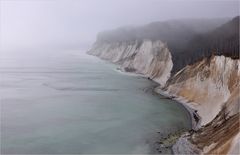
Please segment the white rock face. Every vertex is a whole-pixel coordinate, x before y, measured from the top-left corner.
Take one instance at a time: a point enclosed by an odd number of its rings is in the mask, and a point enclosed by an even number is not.
[[[231,146],[228,154],[231,155],[239,154],[240,152],[240,134],[239,132],[237,136],[235,136],[235,137],[231,144]]]
[[[237,81],[240,76],[239,66],[240,62],[239,60],[235,60],[222,56],[216,56],[209,61],[208,63],[206,59],[197,64],[190,66],[188,66],[183,69],[177,74],[173,78],[173,80],[167,88],[167,92],[176,96],[182,97],[188,101],[188,105],[194,109],[198,110],[198,113],[201,117],[201,125],[205,125],[214,119],[221,109],[223,105],[229,98],[231,94],[232,84]],[[185,79],[180,81],[180,78]]]
[[[141,42],[137,41],[133,42],[109,43],[96,43],[88,53],[120,65],[122,69],[149,77],[160,84],[160,89],[164,88],[166,94],[177,97],[175,99],[183,102],[193,109],[197,110],[197,114],[201,117],[201,121],[199,122],[198,127],[203,126],[202,129],[194,135],[198,135],[204,132],[204,135],[211,136],[212,141],[206,140],[203,138],[206,146],[200,149],[195,145],[203,145],[197,143],[193,144],[187,139],[191,138],[195,140],[202,138],[195,138],[190,135],[183,135],[173,147],[173,152],[177,154],[202,154],[218,150],[226,147],[228,143],[232,140],[229,151],[231,153],[235,153],[239,148],[239,134],[235,135],[229,135],[231,139],[225,140],[221,134],[216,134],[213,136],[211,131],[229,130],[229,134],[236,131],[224,126],[217,128],[213,125],[217,123],[221,124],[226,120],[218,120],[219,115],[223,110],[224,105],[226,108],[226,119],[233,118],[232,116],[239,115],[240,99],[239,95],[240,77],[240,59],[235,60],[222,56],[215,56],[210,59],[205,59],[192,65],[187,66],[170,78],[170,74],[173,66],[172,57],[168,49],[167,45],[160,41],[155,41],[145,40]],[[217,146],[218,141],[213,140],[218,138],[221,145]],[[230,122],[230,125],[236,124],[238,122]],[[210,123],[210,126],[204,126],[209,123]]]
[[[240,77],[240,61],[222,56],[216,56],[209,60],[206,59],[193,65],[185,67],[170,79],[173,79],[167,87],[167,93],[178,97],[187,102],[190,107],[197,110],[199,115],[201,116],[201,125],[205,125],[214,119],[221,109],[224,103],[227,101],[231,94],[230,85],[234,77]],[[144,41],[108,43],[95,44],[91,50],[88,53],[109,61],[120,64],[123,69],[149,77],[160,84],[160,87],[165,86],[166,82],[170,77],[171,70],[173,66],[172,57],[166,45],[160,41],[156,41],[144,40]]]
[[[120,64],[122,68],[126,70],[133,71],[136,73],[149,77],[160,84],[162,86],[164,86],[169,77],[173,66],[171,54],[168,49],[166,44],[160,41],[155,41],[145,40],[141,42],[137,41],[134,42],[110,43],[95,44],[91,50],[88,53],[109,61]]]
[[[174,154],[220,154],[228,152],[230,154],[239,154],[239,130],[237,127],[239,123],[239,119],[235,119],[239,116],[240,99],[239,95],[240,77],[240,60],[235,60],[222,56],[216,56],[208,60],[206,59],[190,66],[185,67],[170,79],[165,89],[166,89],[168,94],[173,94],[180,100],[184,100],[185,103],[191,107],[197,110],[202,120],[201,122],[202,128],[192,135],[182,136],[173,147]]]
[[[92,49],[88,51],[88,54],[94,55],[106,60],[110,61],[115,63],[120,61],[121,60],[125,59],[128,57],[132,56],[135,51],[136,51],[138,43],[136,40],[135,42],[131,42],[127,43],[128,42],[106,43],[95,43],[92,48]]]
[[[202,154],[203,152],[203,151],[199,149],[193,144],[188,140],[189,135],[185,134],[183,134],[178,140],[175,145],[173,145],[172,149],[173,153],[177,155],[177,154],[186,155],[193,155]]]

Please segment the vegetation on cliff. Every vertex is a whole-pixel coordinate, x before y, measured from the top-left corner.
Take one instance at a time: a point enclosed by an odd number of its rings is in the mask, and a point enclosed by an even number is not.
[[[200,19],[176,20],[161,22],[157,22],[151,23],[147,25],[139,27],[124,27],[113,30],[102,32],[97,36],[97,43],[102,43],[131,42],[136,41],[140,42],[146,39],[153,40],[151,41],[160,40],[165,43],[166,43],[172,55],[174,64],[173,66],[172,73],[175,73],[180,70],[187,65],[195,62],[201,60],[206,57],[210,57],[212,54],[219,55],[224,55],[235,59],[239,57],[239,17],[235,17],[235,18],[231,20],[226,18],[222,19]]]

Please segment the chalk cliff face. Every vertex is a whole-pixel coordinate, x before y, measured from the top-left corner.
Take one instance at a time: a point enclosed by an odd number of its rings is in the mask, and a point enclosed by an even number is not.
[[[216,154],[239,153],[239,115],[240,99],[239,95],[240,63],[239,59],[234,60],[223,56],[217,56],[206,59],[184,68],[172,77],[167,83],[164,89],[170,94],[174,95],[181,101],[186,102],[188,106],[196,109],[201,118],[201,127],[198,131],[189,133],[181,137],[175,145],[173,149],[176,154],[183,153],[193,153],[202,154],[211,153]]]
[[[192,128],[197,131],[190,131],[181,136],[173,148],[174,153],[179,154],[202,154],[213,153],[221,154],[234,153],[239,154],[239,139],[240,135],[239,118],[240,102],[239,91],[240,81],[239,39],[239,17],[237,17],[222,26],[211,32],[195,38],[188,43],[183,43],[179,40],[187,40],[182,38],[190,38],[194,35],[186,36],[185,30],[178,31],[174,28],[167,32],[180,32],[176,36],[172,33],[165,33],[170,24],[160,23],[159,36],[153,37],[155,39],[142,39],[141,37],[134,40],[138,34],[134,33],[126,37],[121,35],[122,31],[113,33],[109,31],[106,36],[103,33],[88,53],[109,61],[120,65],[121,69],[125,71],[140,74],[152,79],[160,84],[158,89],[180,101],[195,111],[192,115],[197,123],[197,127]],[[183,48],[180,50],[178,49],[179,45]],[[210,56],[213,55],[223,55],[221,56]]]
[[[192,65],[185,67],[171,78],[166,86],[166,91],[170,94],[181,97],[181,100],[185,100],[185,102],[188,102],[188,105],[197,110],[199,115],[202,117],[201,121],[201,125],[205,125],[215,118],[221,109],[224,103],[228,100],[232,93],[234,89],[234,87],[238,84],[240,75],[240,68],[239,70],[240,60],[234,60],[230,58],[222,56],[216,56],[208,59],[206,57],[205,59]]]
[[[97,43],[92,48],[88,53],[109,61],[120,64],[122,69],[126,71],[132,72],[143,75],[152,79],[157,82],[163,87],[170,76],[173,64],[172,61],[171,54],[168,49],[167,45],[160,41],[143,40],[143,41],[128,42],[106,43],[101,44]]]
[[[210,58],[206,58],[192,65],[188,65],[171,77],[170,77],[173,64],[171,54],[168,49],[166,44],[160,41],[155,41],[145,40],[141,42],[126,42],[106,44],[95,44],[91,50],[88,53],[118,64],[126,71],[142,74],[153,79],[160,84],[160,88],[172,96],[175,96],[178,100],[186,103],[187,105],[196,110],[201,119],[199,130],[193,133],[188,133],[182,136],[174,146],[173,149],[176,154],[191,153],[195,153],[199,154],[204,153],[213,153],[224,154],[238,151],[239,149],[239,125],[239,110],[240,104],[239,97],[240,59],[234,59],[223,56],[213,56]]]

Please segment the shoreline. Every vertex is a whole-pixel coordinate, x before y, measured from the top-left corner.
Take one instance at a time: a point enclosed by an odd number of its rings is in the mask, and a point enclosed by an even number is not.
[[[192,130],[196,130],[195,131],[199,129],[201,127],[200,122],[201,124],[201,118],[195,111],[195,109],[191,108],[188,104],[190,103],[186,102],[185,103],[182,99],[181,100],[179,96],[172,95],[170,94],[158,87],[156,87],[155,90],[155,92],[170,99],[175,101],[179,103],[184,106],[184,107],[188,112],[191,118],[191,126]],[[198,118],[196,119],[200,120],[197,122],[194,117],[194,116]]]
[[[191,121],[191,130],[187,131],[184,132],[179,135],[179,137],[177,137],[175,142],[170,147],[172,154],[175,154],[177,149],[175,148],[178,143],[182,143],[183,142],[186,146],[186,142],[189,146],[190,144],[193,151],[200,152],[195,146],[186,141],[185,136],[192,133],[193,132],[197,131],[201,126],[201,117],[195,112],[196,110],[192,108],[188,105],[189,103],[180,97],[178,96],[169,94],[167,91],[162,90],[159,83],[153,79],[151,79],[146,76],[142,74],[131,72],[127,72],[124,70],[117,68],[114,70],[116,71],[129,76],[135,76],[144,78],[151,81],[152,82],[156,83],[156,85],[157,86],[153,87],[153,92],[166,98],[163,99],[168,99],[174,101],[178,102],[177,103],[182,105],[188,113]],[[157,149],[157,153],[162,153],[163,149],[169,148],[169,146],[162,146],[162,140],[160,145],[159,141],[158,143],[157,141],[157,145],[153,145],[154,147],[153,151],[155,154]],[[176,133],[171,133],[167,136],[172,136]],[[195,120],[197,119],[198,121]]]
[[[150,78],[145,75],[139,73],[133,72],[128,72],[121,68],[120,64],[114,63],[108,60],[100,58],[100,57],[86,53],[86,54],[99,58],[99,59],[112,64],[116,65],[115,71],[120,73],[123,74],[130,76],[134,76],[144,78],[153,82],[157,84],[156,85],[153,89],[153,92],[159,95],[161,95],[165,97],[165,99],[167,99],[175,101],[183,106],[188,113],[190,117],[191,121],[191,129],[189,132],[195,131],[199,129],[200,127],[201,118],[196,112],[195,114],[195,109],[191,108],[188,104],[190,103],[186,102],[182,101],[179,96],[172,95],[168,93],[160,88],[160,84],[156,81],[155,80]],[[173,147],[177,142],[184,134],[181,134],[181,135],[171,147],[171,151],[173,152],[174,155]],[[194,117],[194,115],[196,116],[199,121],[197,122]]]
[[[190,116],[191,122],[191,129],[195,131],[199,129],[201,127],[200,122],[201,124],[201,119],[200,115],[199,115],[195,112],[196,110],[190,107],[188,102],[184,102],[179,96],[173,95],[170,94],[163,90],[159,87],[161,85],[158,82],[153,79],[151,79],[146,76],[145,75],[133,72],[126,72],[125,70],[118,67],[114,69],[116,71],[123,74],[130,76],[136,76],[141,77],[156,83],[158,86],[154,88],[154,92],[163,96],[167,98],[165,99],[169,99],[177,102],[181,104],[188,112]],[[198,119],[198,122],[195,120]],[[196,117],[198,118],[194,118],[194,116]],[[104,60],[103,58],[102,60]]]

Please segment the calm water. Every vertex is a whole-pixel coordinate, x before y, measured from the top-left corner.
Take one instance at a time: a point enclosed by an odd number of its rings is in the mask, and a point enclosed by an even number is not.
[[[38,55],[32,54],[11,54],[1,56],[0,63],[0,71],[1,77],[0,81],[1,113],[1,149],[2,153],[42,154],[61,153],[67,154],[82,153],[149,153],[151,147],[149,146],[157,132],[166,133],[178,130],[180,128],[190,128],[190,121],[187,112],[182,106],[172,101],[164,99],[157,95],[152,93],[150,88],[156,84],[141,77],[126,75],[115,70],[116,66],[77,51],[68,51],[51,54],[45,54]]]

